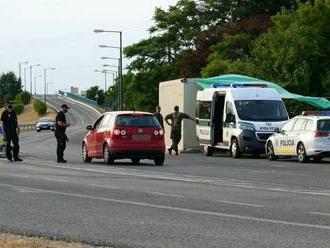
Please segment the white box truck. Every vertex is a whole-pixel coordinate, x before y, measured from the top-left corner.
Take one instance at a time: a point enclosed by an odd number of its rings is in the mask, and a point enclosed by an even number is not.
[[[179,105],[180,111],[190,115],[194,117],[196,116],[196,101],[197,91],[202,89],[196,83],[195,79],[179,79],[175,80],[162,82],[159,85],[159,104],[162,110],[162,113],[164,117],[168,114],[173,112],[174,106]],[[184,120],[182,130],[182,139],[180,143],[179,150],[182,151],[192,151],[199,150],[200,147],[196,135],[196,123],[189,120]],[[165,122],[165,138],[166,146],[171,146],[170,133],[170,127]]]

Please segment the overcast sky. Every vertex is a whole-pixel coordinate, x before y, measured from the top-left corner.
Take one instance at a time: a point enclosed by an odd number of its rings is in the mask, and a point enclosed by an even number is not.
[[[119,46],[119,35],[106,33],[100,34],[93,34],[94,29],[122,30],[124,46],[131,44],[149,36],[147,30],[152,24],[152,16],[156,7],[168,8],[169,5],[174,5],[178,0],[0,0],[0,72],[15,71],[18,75],[18,61],[28,61],[32,64],[42,64],[41,68],[34,68],[34,75],[42,75],[44,67],[56,67],[55,71],[48,72],[46,81],[50,82],[49,89],[52,92],[59,89],[68,89],[72,86],[77,86],[81,89],[85,89],[96,83],[104,89],[104,74],[94,72],[95,69],[102,69],[103,62],[100,56],[119,57],[119,51],[115,49],[97,48],[98,45],[103,44],[115,46]],[[43,78],[38,78],[38,92],[43,92]],[[29,70],[27,70],[27,80],[28,90],[30,83]],[[116,61],[105,61],[109,64],[116,64]],[[109,83],[112,81],[110,76]]]

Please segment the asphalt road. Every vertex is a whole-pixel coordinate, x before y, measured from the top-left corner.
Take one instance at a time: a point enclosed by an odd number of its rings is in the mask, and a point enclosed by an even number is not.
[[[94,244],[105,244],[120,247],[247,247],[255,248],[260,247],[330,247],[330,171],[329,162],[302,165],[293,160],[287,160],[275,162],[247,157],[235,161],[222,153],[208,159],[199,154],[183,154],[178,157],[168,157],[164,166],[158,167],[147,161],[139,166],[133,166],[124,160],[114,166],[106,166],[99,160],[87,165],[81,162],[81,141],[85,132],[84,127],[94,122],[98,116],[96,112],[75,103],[67,102],[71,109],[68,118],[73,124],[68,131],[69,141],[66,156],[69,162],[67,165],[58,165],[55,161],[55,138],[52,132],[21,134],[21,145],[25,162],[10,164],[2,159],[0,163],[0,230],[9,232],[83,241]],[[57,107],[66,100],[52,96],[50,102]]]

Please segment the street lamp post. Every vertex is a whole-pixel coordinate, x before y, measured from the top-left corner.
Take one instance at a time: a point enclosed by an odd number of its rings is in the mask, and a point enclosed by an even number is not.
[[[39,78],[43,76],[41,75],[36,75],[38,76],[34,76],[34,94],[36,97],[37,93],[37,78]]]
[[[21,76],[22,70],[22,65],[27,65],[28,63],[28,61],[24,61],[26,62],[21,62],[17,63],[19,64],[19,79],[22,80],[22,76],[21,78],[22,74]]]
[[[32,96],[33,92],[33,88],[32,75],[32,71],[33,67],[42,66],[40,64],[36,64],[34,65],[30,65],[29,69],[30,67],[30,93]]]
[[[46,104],[47,102],[47,71],[51,70],[55,70],[55,68],[45,68],[44,71],[44,100]]]
[[[96,33],[101,33],[105,32],[110,33],[115,33],[119,34],[120,38],[120,45],[119,50],[120,48],[119,68],[119,110],[123,110],[123,69],[122,62],[123,54],[122,35],[122,31],[105,30],[97,29],[93,31]],[[98,47],[102,47],[117,48],[119,47],[100,46]]]
[[[24,67],[24,90],[26,93],[27,89],[27,85],[26,78],[27,78],[26,74],[26,70],[30,68],[28,67]]]

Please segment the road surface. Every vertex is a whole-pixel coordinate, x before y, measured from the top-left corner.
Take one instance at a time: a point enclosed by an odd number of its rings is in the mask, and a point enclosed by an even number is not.
[[[169,155],[164,166],[158,167],[147,161],[139,166],[133,166],[125,161],[118,163],[114,166],[106,166],[99,160],[87,165],[81,162],[81,142],[85,132],[85,126],[94,122],[98,116],[96,111],[54,96],[49,99],[52,104],[57,107],[65,101],[71,108],[68,118],[74,125],[68,130],[69,143],[66,153],[67,165],[57,165],[55,156],[56,143],[52,132],[26,133],[21,135],[21,145],[24,158],[24,163],[8,163],[4,160],[0,160],[0,231],[80,241],[95,244],[111,245],[117,247],[249,247],[254,248],[263,247],[330,247],[330,168],[328,162],[302,165],[293,160],[287,160],[275,162],[247,157],[242,159],[234,160],[222,154],[206,158],[199,154],[183,154],[178,157]]]

